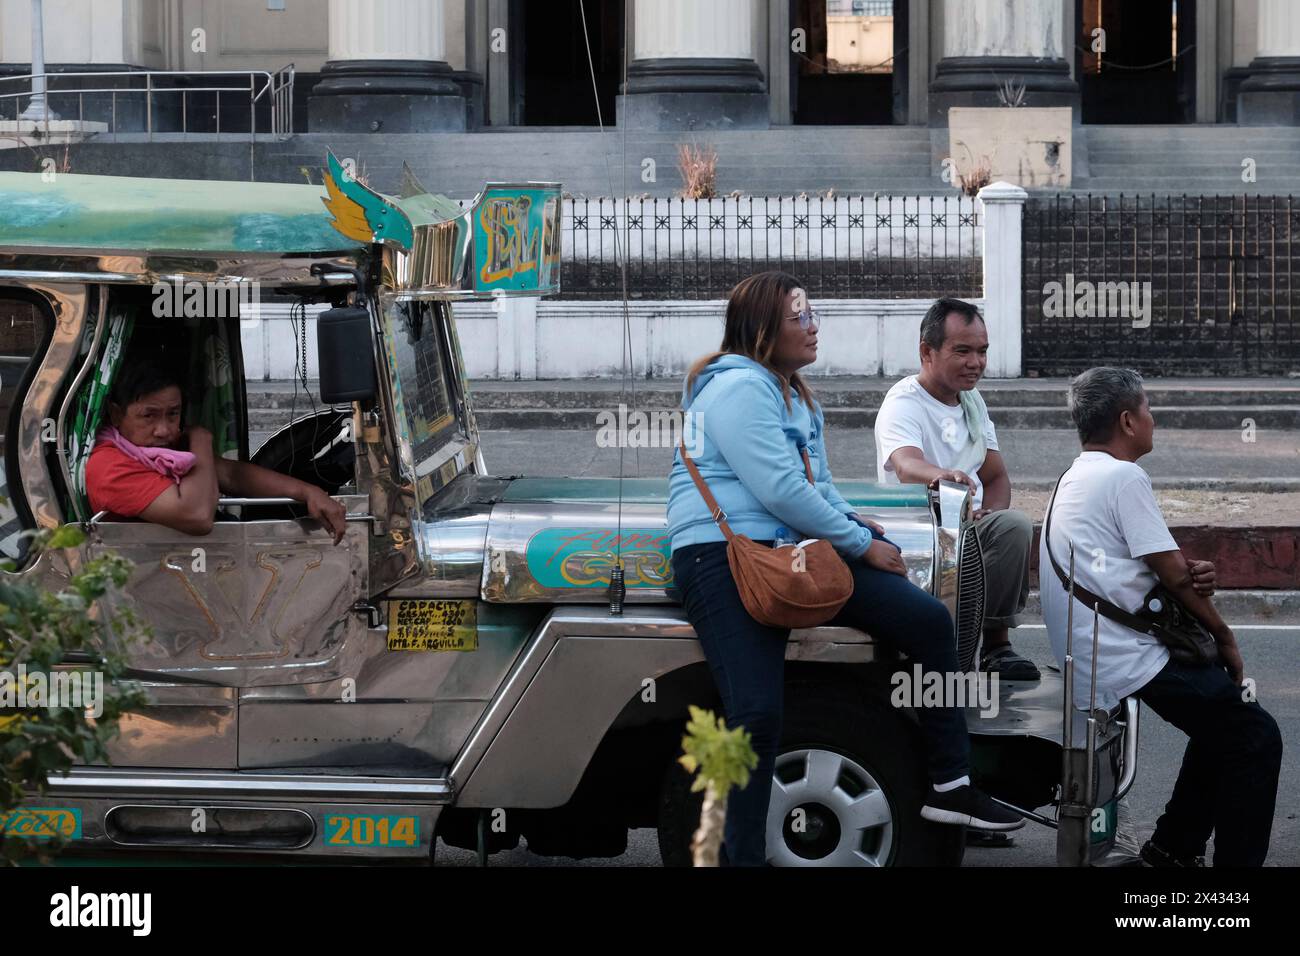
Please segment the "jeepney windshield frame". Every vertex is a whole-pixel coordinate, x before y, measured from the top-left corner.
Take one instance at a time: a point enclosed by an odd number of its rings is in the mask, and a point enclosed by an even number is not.
[[[442,487],[474,464],[478,437],[465,398],[463,372],[449,304],[437,298],[412,299],[385,293],[376,299],[380,318],[381,354],[386,374],[382,376],[392,417],[392,435],[400,477],[414,488],[419,508]]]

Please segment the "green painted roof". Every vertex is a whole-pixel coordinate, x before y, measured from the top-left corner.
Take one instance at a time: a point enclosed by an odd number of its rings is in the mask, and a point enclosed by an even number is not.
[[[322,203],[325,188],[311,185],[56,174],[49,183],[38,173],[0,172],[0,248],[43,247],[70,249],[170,252],[279,254],[348,251],[363,245],[340,235],[331,224],[331,217]]]
[[[520,478],[511,483],[503,500],[515,502],[531,501],[612,503],[618,501],[618,480],[613,478]],[[928,507],[928,498],[925,487],[920,485],[883,485],[872,482],[848,480],[836,480],[835,485],[850,504],[862,508]],[[631,478],[623,480],[623,499],[625,503],[644,504],[666,504],[668,488],[667,478]]]

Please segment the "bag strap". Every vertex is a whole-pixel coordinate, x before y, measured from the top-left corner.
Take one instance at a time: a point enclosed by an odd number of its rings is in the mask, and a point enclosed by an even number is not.
[[[733,538],[734,534],[726,521],[726,515],[711,492],[694,462],[687,453],[683,438],[679,438],[679,451],[682,459],[696,486],[710,511],[711,516],[719,526],[729,543]],[[806,475],[810,484],[815,484],[807,449],[801,449]]]
[[[1074,596],[1090,609],[1122,625],[1142,633],[1156,636],[1157,628],[1154,622],[1122,609],[1092,592],[1075,581],[1073,585]],[[1054,509],[1055,499],[1063,473],[1058,479],[1052,494],[1047,511],[1044,529],[1045,549],[1053,569],[1068,593],[1070,589],[1070,580],[1053,555],[1050,542],[1051,517]]]

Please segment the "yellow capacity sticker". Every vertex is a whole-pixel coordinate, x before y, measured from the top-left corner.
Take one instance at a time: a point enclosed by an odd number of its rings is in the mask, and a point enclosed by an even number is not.
[[[410,600],[388,601],[387,649],[391,651],[477,651],[476,602],[472,600]]]

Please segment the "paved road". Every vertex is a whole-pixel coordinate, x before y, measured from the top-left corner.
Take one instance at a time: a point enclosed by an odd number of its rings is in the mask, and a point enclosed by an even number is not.
[[[1258,429],[1254,442],[1244,442],[1240,430],[1194,430],[1170,429],[1156,431],[1156,449],[1141,462],[1154,479],[1300,479],[1300,431]],[[483,431],[482,444],[489,473],[500,475],[521,474],[540,476],[610,476],[619,474],[619,449],[597,447],[597,428],[586,430],[523,429]],[[1074,433],[1058,429],[1000,430],[1000,446],[1014,481],[1045,483],[1054,481],[1080,451]],[[827,433],[831,466],[837,477],[875,480],[874,437],[870,429],[830,428]],[[667,475],[672,456],[670,448],[625,449],[624,472],[627,476],[659,477]],[[256,451],[270,432],[251,432],[250,451]]]
[[[1286,745],[1268,866],[1300,866],[1300,653],[1300,627],[1279,627],[1246,620],[1234,622],[1249,674],[1255,678],[1261,701],[1278,722]],[[1138,840],[1146,840],[1173,787],[1187,738],[1144,708],[1139,743],[1139,775],[1128,800]],[[964,866],[1052,866],[1055,858],[1055,832],[1032,823],[1014,835],[1014,845],[1006,848],[968,848]],[[627,852],[618,858],[576,861],[565,858],[542,858],[528,852],[523,843],[515,850],[491,856],[490,866],[659,866],[661,862],[654,830],[632,831]],[[1052,659],[1042,627],[1024,627],[1018,634],[1016,646],[1042,666]],[[474,853],[439,844],[437,865],[476,866]]]

